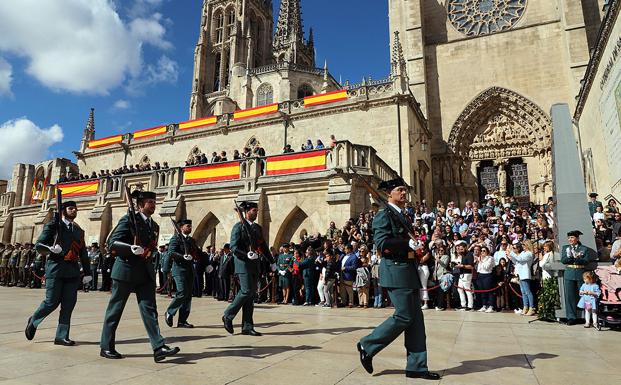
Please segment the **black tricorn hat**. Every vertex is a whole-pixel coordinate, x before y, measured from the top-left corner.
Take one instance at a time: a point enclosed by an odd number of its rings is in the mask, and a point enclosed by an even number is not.
[[[63,210],[69,207],[76,207],[77,209],[77,205],[75,201],[68,200],[70,201],[64,201],[62,204],[62,208]]]
[[[290,244],[288,243],[283,243],[282,246],[284,248],[290,248]]]
[[[229,243],[225,243],[223,247],[225,249],[230,249],[230,245]]]
[[[569,231],[567,234],[568,238],[570,236],[580,237],[578,236],[582,235],[584,234],[581,231],[577,230],[571,230],[573,231]]]
[[[192,225],[192,220],[188,219],[185,219],[178,221],[178,225],[180,226],[187,225]]]
[[[148,191],[134,190],[131,194],[132,198],[139,200],[150,199],[156,199],[156,193]]]
[[[258,204],[256,202],[246,201],[242,201],[244,202],[240,202],[239,205],[242,209],[247,211],[248,210],[255,208],[258,208]]]
[[[594,192],[591,192],[589,195],[589,197],[593,197],[593,198],[598,196],[598,194]]]
[[[378,189],[388,192],[389,192],[398,187],[405,186],[403,187],[407,186],[406,182],[400,177],[397,178],[380,182],[378,186]]]

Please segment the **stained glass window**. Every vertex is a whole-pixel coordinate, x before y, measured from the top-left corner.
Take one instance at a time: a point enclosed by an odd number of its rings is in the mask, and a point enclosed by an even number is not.
[[[451,22],[457,30],[468,36],[473,36],[484,35],[506,30],[514,26],[524,13],[526,6],[527,0],[449,0],[447,5],[448,17]]]

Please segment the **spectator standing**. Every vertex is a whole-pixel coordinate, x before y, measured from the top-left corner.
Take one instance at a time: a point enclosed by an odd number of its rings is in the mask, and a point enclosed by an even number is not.
[[[519,242],[509,248],[509,257],[515,265],[515,272],[518,274],[523,304],[522,315],[532,316],[535,315],[535,310],[534,297],[532,293],[530,285],[531,277],[531,269],[533,262],[533,253],[525,249],[522,243]]]
[[[344,306],[353,307],[353,286],[356,276],[356,271],[358,267],[358,259],[351,244],[345,245],[345,255],[341,260],[341,274],[340,285],[341,305]]]
[[[470,254],[466,254],[467,242],[460,240],[455,243],[455,254],[451,261],[454,268],[453,272],[455,276],[455,280],[458,285],[457,291],[458,291],[462,311],[470,311],[473,306],[474,299],[472,291],[472,279],[474,267],[474,257]]]
[[[489,313],[493,312],[494,301],[493,292],[489,291],[494,287],[494,279],[492,274],[494,266],[494,259],[490,254],[488,246],[476,246],[479,250],[478,254],[475,251],[475,260],[477,275],[477,288],[484,291],[481,294],[482,307],[478,310],[481,312],[485,312]]]

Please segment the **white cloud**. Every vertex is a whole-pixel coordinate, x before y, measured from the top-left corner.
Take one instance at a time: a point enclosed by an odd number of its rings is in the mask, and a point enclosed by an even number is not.
[[[122,99],[120,99],[116,101],[113,106],[113,109],[118,110],[125,110],[129,108],[130,108],[131,104],[129,101]]]
[[[49,88],[79,93],[105,94],[122,84],[126,79],[140,76],[143,66],[142,48],[145,43],[160,49],[169,49],[173,46],[165,39],[166,29],[161,15],[157,13],[134,18],[128,22],[123,21],[117,12],[114,3],[110,0],[57,0],[51,1],[29,0],[21,0],[17,2],[0,1],[0,52],[4,51],[27,58],[28,62],[26,72]],[[143,5],[153,7],[160,5],[161,0],[137,0]]]
[[[12,78],[12,66],[7,61],[0,57],[0,96],[12,96],[11,88]]]
[[[47,159],[49,154],[49,148],[54,144],[62,141],[64,136],[62,128],[58,125],[54,125],[48,128],[41,128],[27,118],[22,118],[8,121],[0,125],[0,136],[2,139],[2,146],[0,146],[0,179],[9,179],[11,176],[13,165],[17,163],[24,163],[33,164]]]
[[[147,65],[140,77],[135,78],[130,81],[127,87],[127,92],[132,95],[138,95],[142,93],[145,87],[160,83],[177,83],[179,70],[177,62],[176,62],[165,55],[162,55],[156,64],[151,64]]]

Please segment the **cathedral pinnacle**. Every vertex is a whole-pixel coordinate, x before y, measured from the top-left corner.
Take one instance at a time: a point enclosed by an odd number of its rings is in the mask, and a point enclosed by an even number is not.
[[[280,7],[273,43],[274,56],[279,63],[285,61],[293,64],[297,64],[314,67],[315,63],[314,48],[314,36],[311,29],[308,41],[304,42],[304,33],[302,21],[301,8],[301,0],[281,0]]]
[[[404,57],[403,50],[400,40],[398,31],[395,31],[393,43],[391,49],[391,76],[394,77],[403,76],[407,77],[407,65]]]
[[[94,139],[95,131],[94,112],[95,108],[91,108],[90,111],[89,116],[86,127],[84,131],[84,137],[86,140],[90,140]]]

